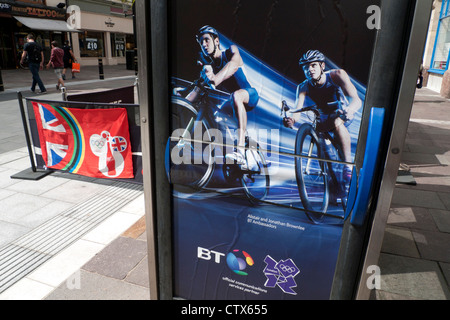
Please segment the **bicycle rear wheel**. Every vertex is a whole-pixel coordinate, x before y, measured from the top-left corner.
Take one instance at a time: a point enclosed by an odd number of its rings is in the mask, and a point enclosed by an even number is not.
[[[251,203],[256,204],[265,199],[269,191],[270,181],[268,166],[266,162],[265,157],[261,150],[259,145],[253,140],[247,139],[246,144],[245,157],[248,166],[248,170],[244,170],[241,180],[244,191]]]
[[[327,168],[326,163],[320,160],[323,156],[318,136],[313,128],[310,124],[303,124],[299,129],[297,134],[295,148],[295,154],[299,156],[295,160],[295,169],[298,188],[301,201],[307,213],[309,218],[315,222],[320,222],[323,218],[324,214],[328,208],[329,196]]]
[[[188,100],[174,95],[171,99],[171,129],[173,132],[166,145],[166,170],[170,182],[174,184],[174,190],[182,192],[191,192],[206,185],[210,179],[214,169],[215,163],[213,155],[213,149],[211,145],[211,136],[209,132],[209,126],[206,120],[196,121],[198,112]],[[201,132],[202,141],[194,141],[194,131]]]

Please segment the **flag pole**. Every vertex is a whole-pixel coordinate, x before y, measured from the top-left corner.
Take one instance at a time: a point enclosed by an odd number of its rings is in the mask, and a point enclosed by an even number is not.
[[[30,160],[31,164],[31,167],[11,176],[11,178],[16,179],[34,180],[38,180],[47,175],[53,172],[51,171],[37,171],[35,161],[33,156],[33,152],[31,144],[30,135],[28,128],[23,101],[23,97],[21,91],[17,92],[17,93],[22,122],[25,134],[26,141]]]

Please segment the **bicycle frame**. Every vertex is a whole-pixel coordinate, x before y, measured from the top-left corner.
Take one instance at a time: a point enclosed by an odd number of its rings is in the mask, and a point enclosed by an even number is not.
[[[185,98],[190,101],[196,109],[198,113],[196,118],[191,120],[186,128],[184,135],[180,138],[185,138],[188,132],[191,132],[194,127],[195,123],[199,123],[205,119],[212,128],[220,130],[220,132],[226,133],[230,138],[219,143],[211,142],[214,144],[219,144],[226,147],[235,147],[231,144],[223,143],[222,142],[227,141],[227,142],[235,140],[232,130],[228,124],[230,122],[229,118],[233,119],[233,121],[236,121],[234,114],[225,112],[223,109],[231,99],[231,94],[215,89],[200,87],[195,82],[185,89],[188,93]],[[188,99],[192,91],[196,91],[193,99]],[[224,119],[226,120],[218,120],[218,118]]]
[[[310,122],[305,122],[298,128],[295,149],[295,157],[296,175],[300,198],[308,216],[315,222],[320,222],[323,216],[327,215],[327,210],[330,199],[337,204],[337,199],[341,199],[341,203],[345,211],[346,199],[345,186],[342,184],[343,180],[338,173],[343,171],[335,167],[339,164],[343,165],[347,163],[340,160],[343,158],[341,149],[337,143],[334,135],[330,132],[321,132],[317,131],[318,120],[321,115],[315,106],[311,106],[292,111],[291,112],[296,113],[312,111],[314,115]],[[281,115],[285,115],[290,109],[283,100]],[[323,190],[318,193],[323,192],[323,196],[317,197],[315,186],[323,185]]]
[[[181,105],[191,110],[191,117],[185,117],[184,128],[177,137],[171,138],[179,149],[183,149],[192,142],[207,145],[204,151],[208,151],[208,170],[199,180],[197,187],[203,188],[208,182],[217,164],[222,165],[223,177],[218,176],[219,180],[224,179],[232,185],[238,182],[242,185],[247,196],[252,203],[260,203],[267,194],[270,185],[267,164],[257,142],[246,136],[246,144],[243,153],[246,162],[246,166],[225,161],[225,153],[219,149],[223,147],[233,150],[236,146],[237,138],[229,121],[235,122],[237,129],[237,120],[233,110],[227,110],[227,106],[232,107],[230,94],[213,89],[205,88],[197,81],[192,84],[181,80],[177,80],[185,83],[182,90],[174,89],[173,99],[178,107],[181,101],[185,101]],[[199,139],[196,125],[207,131],[201,131],[201,135]],[[211,129],[216,129],[218,133],[211,132]],[[203,135],[208,132],[206,140]],[[190,134],[194,133],[194,140]],[[249,167],[249,160],[253,166]],[[215,161],[221,158],[219,162]],[[194,188],[196,183],[193,183]]]

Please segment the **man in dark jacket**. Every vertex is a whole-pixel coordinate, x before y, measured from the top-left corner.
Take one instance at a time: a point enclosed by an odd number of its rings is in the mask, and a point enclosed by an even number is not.
[[[43,70],[44,58],[43,51],[40,45],[35,42],[35,38],[33,34],[27,34],[27,43],[25,44],[23,53],[21,59],[21,63],[24,63],[26,59],[31,73],[33,81],[32,82],[31,90],[34,94],[36,85],[38,85],[40,89],[42,94],[46,93],[46,89],[39,75],[39,70]]]
[[[64,68],[62,74],[63,80],[66,80],[65,76],[66,72],[67,68],[68,69],[72,70],[72,63],[77,61],[71,48],[68,41],[65,41],[64,45],[62,49],[64,50],[64,58],[63,56]],[[72,79],[76,78],[75,77],[74,73],[72,71]]]

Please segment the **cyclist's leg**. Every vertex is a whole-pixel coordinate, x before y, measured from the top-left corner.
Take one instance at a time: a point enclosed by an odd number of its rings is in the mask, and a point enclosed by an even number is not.
[[[239,89],[233,93],[232,97],[234,105],[235,111],[238,121],[238,140],[237,147],[245,147],[245,135],[247,123],[247,111],[244,104],[248,104],[250,97],[249,92],[244,89]]]
[[[316,128],[318,132],[332,132],[335,141],[342,151],[341,160],[349,163],[352,161],[351,154],[351,139],[350,134],[346,126],[344,121],[340,118],[335,116],[333,113],[329,115],[321,115],[320,120],[317,124],[317,128]]]
[[[345,126],[343,121],[339,118],[338,117],[335,121],[336,126],[334,130],[334,132],[335,140],[342,150],[344,159],[341,159],[346,162],[350,162],[352,161],[351,156],[351,139],[350,134],[346,126]]]
[[[237,149],[233,154],[227,154],[226,157],[235,161],[240,164],[245,163],[244,156],[245,139],[247,127],[247,112],[251,111],[256,105],[259,99],[259,96],[257,92],[254,88],[247,88],[243,89],[236,90],[232,95],[232,99],[234,108],[234,112],[238,120],[238,124],[237,133],[238,134]]]
[[[351,150],[351,139],[350,134],[342,119],[338,118],[335,121],[336,128],[333,130],[334,134],[334,138],[336,143],[340,148],[342,152],[343,159],[340,159],[348,163],[352,163]],[[351,179],[352,169],[350,164],[346,164],[343,169],[343,178],[345,183],[348,184]]]

